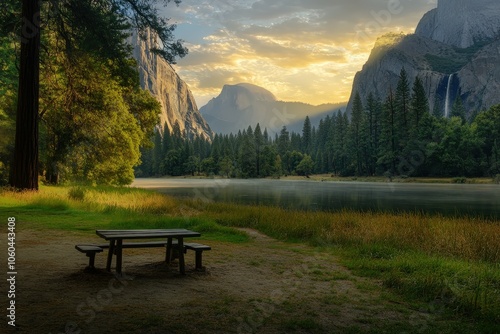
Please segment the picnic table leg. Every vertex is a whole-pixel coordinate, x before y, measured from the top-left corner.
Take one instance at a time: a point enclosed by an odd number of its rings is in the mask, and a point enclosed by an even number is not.
[[[117,241],[116,248],[116,272],[119,274],[121,274],[122,270],[122,239],[118,239]]]
[[[172,256],[172,239],[171,237],[167,240],[166,257],[166,263],[169,264],[170,264]]]
[[[112,257],[114,253],[115,245],[115,240],[113,239],[114,240],[110,240],[109,252],[108,253],[107,264],[106,269],[107,271],[111,271]]]
[[[184,275],[185,273],[185,267],[184,252],[183,239],[182,237],[178,237],[178,244],[179,262],[179,269],[181,274]]]

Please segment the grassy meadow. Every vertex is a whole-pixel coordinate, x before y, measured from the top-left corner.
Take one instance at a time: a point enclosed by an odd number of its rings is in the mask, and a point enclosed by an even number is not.
[[[308,243],[320,252],[335,254],[341,263],[356,275],[379,281],[382,289],[398,295],[411,306],[439,316],[444,321],[467,323],[479,332],[492,333],[499,332],[500,314],[500,222],[472,217],[450,217],[412,213],[388,213],[345,211],[328,213],[295,211],[263,206],[248,206],[177,199],[148,191],[130,188],[52,187],[43,186],[38,193],[25,193],[13,192],[6,189],[0,190],[0,212],[6,226],[6,217],[15,216],[18,222],[17,230],[28,228],[34,230],[66,230],[84,233],[93,233],[95,229],[160,228],[184,227],[201,232],[204,239],[236,243],[247,243],[250,237],[236,228],[242,227],[255,229],[273,238],[292,243]],[[392,299],[388,293],[387,300]]]

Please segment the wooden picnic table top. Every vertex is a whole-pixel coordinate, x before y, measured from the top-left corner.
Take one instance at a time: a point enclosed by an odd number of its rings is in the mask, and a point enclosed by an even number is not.
[[[123,240],[138,239],[168,238],[166,260],[169,261],[173,245],[172,244],[172,238],[178,239],[178,243],[175,247],[179,248],[179,269],[181,274],[185,274],[184,252],[182,251],[183,247],[183,238],[188,237],[200,237],[201,233],[183,229],[132,229],[130,230],[96,230],[96,234],[101,237],[110,242],[106,269],[110,272],[113,254],[115,253],[116,257],[116,272],[121,275],[122,271],[122,256]]]
[[[198,232],[196,232],[185,229],[141,229],[139,230],[96,230],[96,234],[106,240],[142,239],[151,238],[169,238],[176,237],[174,238],[195,237],[199,237],[202,235]]]

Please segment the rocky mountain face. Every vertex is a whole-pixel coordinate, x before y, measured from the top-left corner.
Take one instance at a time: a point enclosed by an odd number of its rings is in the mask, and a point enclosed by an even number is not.
[[[417,27],[415,34],[419,36],[435,40],[450,45],[462,48],[467,48],[481,41],[491,39],[497,36],[500,29],[500,6],[497,0],[439,0],[438,7],[425,15]]]
[[[449,114],[450,107],[458,96],[460,96],[468,112],[484,110],[500,102],[498,92],[500,88],[500,38],[500,4],[495,0],[440,0],[437,8],[426,14],[419,24],[415,34],[409,35],[388,34],[378,39],[368,61],[356,76],[353,85],[353,91],[347,110],[350,112],[355,91],[359,92],[364,102],[370,92],[384,100],[390,90],[396,88],[400,72],[403,66],[412,82],[417,75],[422,79],[430,102],[430,110],[436,110],[445,115]]]
[[[278,101],[272,93],[261,87],[246,83],[234,85],[225,85],[220,94],[206,105],[200,108],[200,112],[210,125],[213,130],[217,133],[227,134],[231,133],[235,134],[240,130],[248,129],[249,124],[253,128],[258,122],[262,129],[266,128],[269,134],[273,134],[279,132],[283,126],[288,126],[303,122],[306,116],[311,116],[315,114],[333,112],[344,106],[328,104],[316,106],[298,102],[290,102]]]
[[[169,63],[155,54],[151,50],[155,44],[155,37],[149,33],[146,40],[140,39],[137,34],[133,34],[130,39],[130,43],[133,47],[133,56],[137,61],[139,69],[140,80],[142,88],[150,91],[158,100],[161,103],[162,109],[160,124],[161,128],[166,122],[171,130],[176,121],[178,122],[182,131],[185,130],[188,136],[193,136],[198,133],[206,138],[212,138],[213,133],[208,124],[200,114],[193,96],[188,86],[178,75]]]

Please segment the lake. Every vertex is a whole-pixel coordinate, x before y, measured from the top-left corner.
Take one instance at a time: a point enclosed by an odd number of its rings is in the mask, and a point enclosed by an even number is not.
[[[500,185],[448,184],[377,183],[365,182],[332,182],[277,180],[262,179],[254,180],[200,179],[136,179],[131,186],[152,189],[170,195],[202,200],[206,201],[229,202],[244,204],[256,204],[278,206],[285,208],[331,211],[347,208],[361,210],[388,211],[419,211],[436,213],[485,216],[500,219]]]

